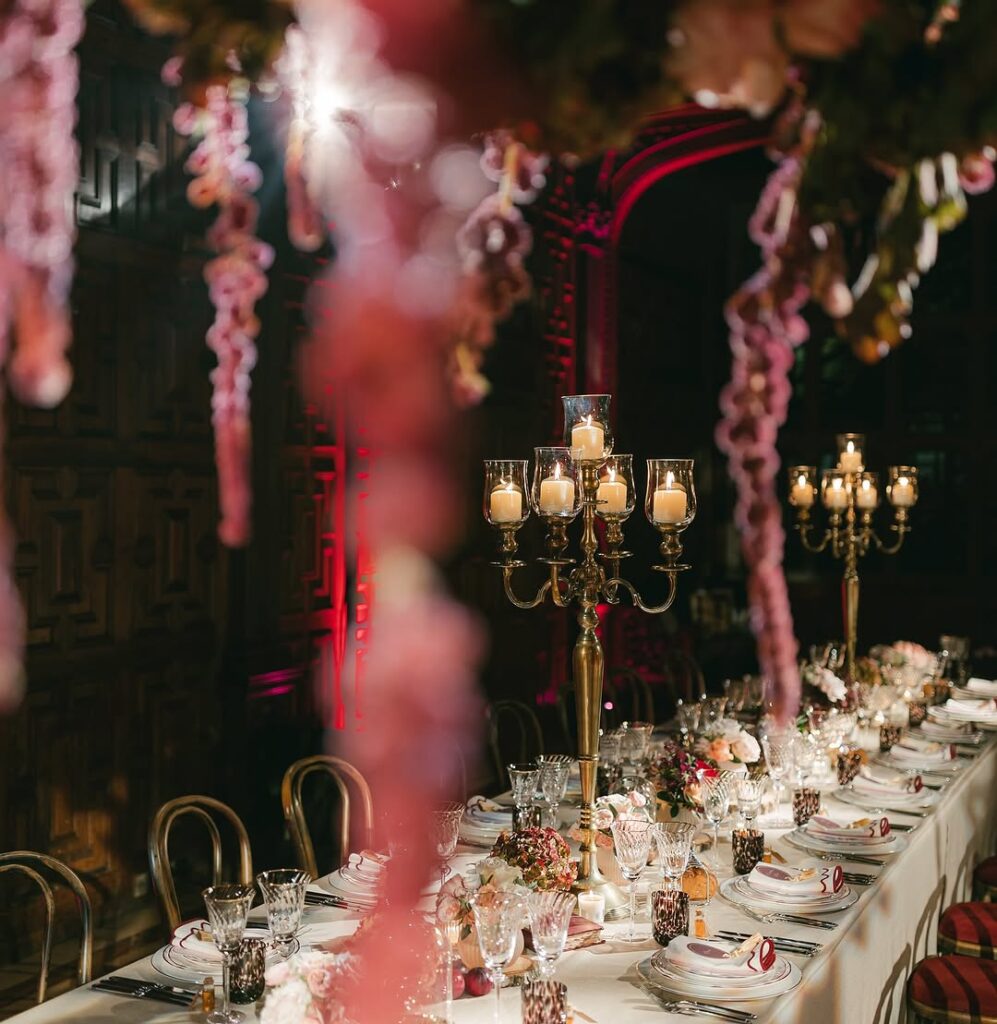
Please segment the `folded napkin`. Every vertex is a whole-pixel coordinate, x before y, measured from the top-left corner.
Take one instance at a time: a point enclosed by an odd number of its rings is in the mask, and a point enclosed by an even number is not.
[[[997,707],[993,699],[967,700],[955,700],[950,698],[943,706],[945,712],[954,717],[971,720],[984,720],[997,719]]]
[[[997,680],[986,680],[978,678],[970,678],[966,685],[966,689],[972,693],[993,698],[997,696]]]
[[[187,957],[207,963],[222,965],[222,956],[211,936],[210,923],[205,919],[185,922],[179,925],[171,937],[171,945],[184,953]],[[244,933],[244,937],[270,939],[270,934],[266,925],[248,925]]]
[[[888,818],[861,818],[844,826],[824,816],[814,816],[804,825],[805,831],[818,837],[839,840],[853,841],[885,838],[889,836],[891,830]]]
[[[731,956],[739,947],[733,942],[713,939],[707,940],[686,936],[676,936],[663,951],[665,964],[678,971],[732,979],[752,977],[770,970],[776,959],[773,940],[759,936],[746,952]],[[741,946],[748,946],[747,942]]]
[[[344,868],[348,873],[359,879],[375,884],[379,881],[385,869],[386,859],[381,855],[375,854],[370,851],[364,851],[360,853],[351,853]]]
[[[920,775],[904,775],[898,772],[888,771],[877,771],[865,765],[860,768],[859,775],[853,780],[852,787],[858,792],[877,796],[910,797],[919,793],[923,787],[923,781]]]
[[[505,824],[512,821],[512,810],[483,796],[477,795],[469,798],[466,805],[468,816],[477,822],[484,823]]]
[[[960,723],[942,724],[931,719],[929,719],[921,723],[920,730],[926,737],[938,740],[957,740],[961,738],[974,736],[971,722]]]
[[[840,864],[828,865],[816,860],[809,860],[799,867],[781,866],[762,862],[755,866],[748,876],[748,883],[757,890],[785,896],[808,897],[832,895],[840,890],[843,884],[843,870]]]
[[[891,757],[895,760],[916,763],[942,763],[950,761],[955,757],[954,748],[950,745],[930,741],[928,742],[920,741],[918,745],[910,745],[905,737],[900,743],[893,746],[890,751]]]

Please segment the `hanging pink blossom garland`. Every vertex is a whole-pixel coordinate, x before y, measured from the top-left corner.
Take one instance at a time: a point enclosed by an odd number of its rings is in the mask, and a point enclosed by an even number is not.
[[[75,237],[72,198],[78,175],[78,151],[74,137],[79,66],[73,50],[81,37],[84,21],[80,0],[16,0],[3,6],[0,15],[0,189],[0,365],[5,365],[10,386],[23,402],[50,408],[62,401],[71,385],[72,373],[65,354],[72,337],[67,302],[72,276],[72,250]],[[15,538],[0,508],[0,712],[15,708],[23,691],[24,618],[11,570]],[[9,358],[8,332],[12,329],[16,347]]]
[[[251,490],[250,475],[251,436],[250,415],[250,374],[256,359],[255,339],[261,327],[254,311],[256,302],[267,290],[266,272],[275,258],[272,248],[255,237],[259,207],[252,195],[262,183],[261,169],[249,159],[246,84],[236,79],[227,84],[207,87],[204,108],[182,103],[174,115],[174,124],[179,133],[201,138],[185,166],[194,177],[187,189],[188,200],[196,207],[219,206],[219,213],[206,238],[218,255],[207,263],[203,272],[217,313],[205,339],[219,360],[210,377],[213,385],[212,411],[221,513],[218,535],[228,547],[247,544],[250,533]],[[177,72],[170,64],[164,72],[168,79]]]

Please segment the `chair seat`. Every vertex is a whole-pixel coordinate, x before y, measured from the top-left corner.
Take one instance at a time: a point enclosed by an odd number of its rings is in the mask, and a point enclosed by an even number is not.
[[[969,902],[952,905],[942,915],[939,922],[938,948],[940,953],[954,953],[997,960],[997,903]]]
[[[991,856],[980,863],[975,869],[973,875],[974,896],[978,899],[986,899],[997,900],[997,856]]]
[[[916,966],[908,982],[908,1004],[918,1018],[937,1024],[997,1024],[997,962],[968,956],[956,955],[927,957]]]

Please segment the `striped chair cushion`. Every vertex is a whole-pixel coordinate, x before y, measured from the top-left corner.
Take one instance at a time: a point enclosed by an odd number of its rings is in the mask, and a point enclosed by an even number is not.
[[[980,863],[975,869],[973,875],[973,882],[974,896],[978,899],[990,898],[992,900],[997,899],[997,856],[991,856]]]
[[[908,982],[908,1004],[918,1018],[938,1024],[997,1024],[997,962],[973,957],[957,955],[927,957],[916,966]]]
[[[942,915],[939,922],[938,948],[940,953],[955,953],[997,960],[997,903],[969,902],[952,905]]]

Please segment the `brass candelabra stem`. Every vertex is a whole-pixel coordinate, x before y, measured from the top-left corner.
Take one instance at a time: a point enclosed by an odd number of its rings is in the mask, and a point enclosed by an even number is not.
[[[622,518],[606,515],[608,551],[600,552],[596,528],[599,482],[599,461],[580,461],[582,535],[580,542],[580,561],[562,557],[568,545],[565,525],[548,516],[547,557],[541,560],[548,568],[548,576],[531,599],[521,600],[513,590],[513,575],[524,563],[515,559],[515,533],[521,524],[503,528],[502,559],[494,564],[502,570],[504,590],[512,605],[526,610],[541,605],[549,594],[557,608],[578,607],[579,632],[572,655],[578,736],[577,740],[582,799],[579,827],[583,835],[576,891],[599,890],[605,898],[607,915],[615,916],[621,914],[627,901],[618,888],[601,874],[597,862],[596,831],[592,828],[595,807],[604,670],[604,652],[596,632],[599,623],[596,608],[601,598],[613,605],[620,603],[620,590],[628,592],[635,606],[648,613],[659,614],[670,608],[676,596],[678,573],[690,567],[678,563],[682,550],[678,527],[655,524],[661,535],[662,563],[653,567],[668,577],[668,592],[663,604],[647,605],[635,587],[619,574],[620,561],[630,555],[620,549],[623,541]],[[602,563],[611,567],[608,575]]]

